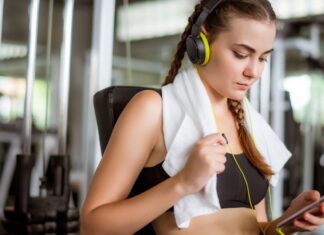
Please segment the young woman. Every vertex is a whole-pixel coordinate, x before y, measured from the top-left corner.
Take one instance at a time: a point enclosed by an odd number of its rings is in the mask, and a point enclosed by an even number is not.
[[[291,205],[283,215],[275,220],[268,222],[265,199],[269,182],[274,180],[289,154],[257,114],[249,110],[244,98],[248,90],[260,77],[268,57],[272,50],[276,32],[276,17],[268,0],[239,0],[208,1],[202,0],[196,7],[182,36],[162,90],[162,96],[154,91],[144,91],[137,94],[129,103],[121,115],[115,127],[100,164],[96,172],[83,208],[81,230],[82,234],[133,234],[151,222],[157,235],[262,234],[290,234],[296,231],[312,231],[324,223],[324,204],[321,205],[320,215],[316,216],[306,213],[303,220],[296,220],[293,225],[277,230],[276,224],[303,206],[319,199],[320,195],[315,191],[303,192],[292,201]],[[127,198],[135,182],[145,172],[149,187],[133,197]],[[197,64],[179,72],[186,49],[191,60]],[[202,56],[196,50],[195,40],[197,32],[196,27],[203,45]],[[251,112],[253,120],[248,124],[247,112]]]

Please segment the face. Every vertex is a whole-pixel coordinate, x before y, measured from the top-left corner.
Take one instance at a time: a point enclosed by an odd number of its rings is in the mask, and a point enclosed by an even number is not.
[[[217,96],[238,100],[242,100],[251,86],[259,79],[269,56],[272,50],[273,43],[275,38],[276,28],[275,23],[267,21],[258,21],[250,19],[240,18],[236,18],[231,20],[228,31],[221,32],[211,44],[210,47],[211,51],[210,60],[208,64],[199,68],[205,85],[208,91]]]

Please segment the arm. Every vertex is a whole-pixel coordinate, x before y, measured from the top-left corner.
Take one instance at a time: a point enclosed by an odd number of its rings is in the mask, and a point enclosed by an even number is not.
[[[175,178],[171,178],[142,194],[130,199],[126,199],[138,175],[143,167],[155,145],[159,128],[161,128],[162,106],[161,98],[156,92],[150,91],[144,91],[136,95],[130,102],[121,115],[115,127],[100,164],[97,169],[95,174],[85,202],[82,209],[81,224],[81,229],[84,234],[129,234],[133,233],[153,220],[174,204],[174,202],[183,196]]]
[[[101,234],[132,234],[162,214],[184,196],[201,190],[213,174],[222,172],[225,168],[226,141],[219,133],[208,135],[199,140],[191,150],[190,155],[183,169],[174,176],[166,180],[143,193],[132,198],[127,199],[128,194],[155,146],[162,127],[162,101],[160,96],[152,91],[144,91],[136,95],[127,106],[121,115],[115,127],[100,164],[96,171],[84,205],[82,209],[81,220],[81,233],[94,235]]]

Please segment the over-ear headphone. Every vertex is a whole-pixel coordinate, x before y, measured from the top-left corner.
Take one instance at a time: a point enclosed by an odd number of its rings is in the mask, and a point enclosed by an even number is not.
[[[192,27],[191,32],[191,34],[187,37],[186,42],[186,48],[188,56],[190,60],[193,64],[197,64],[204,65],[208,63],[210,55],[210,49],[208,41],[206,37],[200,30],[201,27],[208,16],[222,1],[223,0],[210,0],[204,7],[197,20]]]

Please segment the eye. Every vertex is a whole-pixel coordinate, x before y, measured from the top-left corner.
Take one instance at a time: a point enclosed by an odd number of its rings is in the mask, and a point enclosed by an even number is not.
[[[233,51],[235,57],[239,59],[244,59],[248,57],[248,55],[242,54],[236,51]]]
[[[259,61],[262,62],[266,62],[264,63],[268,62],[267,58],[260,58]]]

